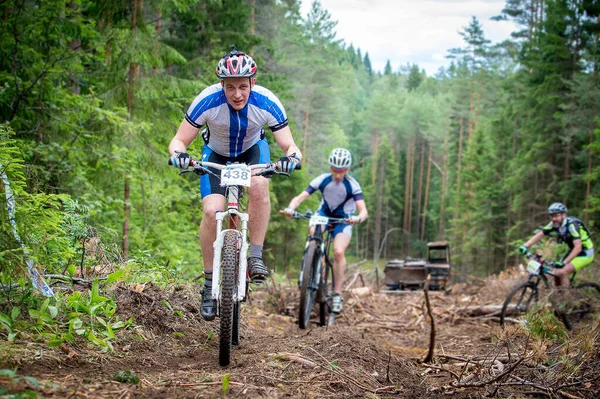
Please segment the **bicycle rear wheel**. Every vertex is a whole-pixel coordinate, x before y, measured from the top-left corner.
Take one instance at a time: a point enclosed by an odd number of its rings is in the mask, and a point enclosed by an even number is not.
[[[320,254],[320,251],[316,242],[311,240],[304,257],[302,284],[300,288],[299,328],[306,329],[310,321],[310,317],[316,294],[316,291],[313,284],[318,277],[316,275],[316,268]]]
[[[517,286],[508,294],[502,307],[500,318],[500,325],[504,327],[507,316],[523,314],[527,312],[532,303],[538,303],[538,293],[536,285],[532,282],[528,281]]]
[[[234,311],[235,305],[240,305],[234,303],[234,294],[237,284],[236,273],[238,265],[238,233],[235,231],[227,231],[224,237],[222,254],[221,275],[220,310],[220,341],[219,362],[221,366],[226,366],[230,364],[233,339],[234,321]],[[239,321],[236,326],[239,328]],[[239,310],[237,316],[239,318]]]

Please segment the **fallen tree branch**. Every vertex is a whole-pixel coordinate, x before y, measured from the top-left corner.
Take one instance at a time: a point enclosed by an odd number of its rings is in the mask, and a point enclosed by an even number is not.
[[[56,274],[45,274],[44,276],[45,278],[58,280],[76,285],[80,285],[88,287],[91,287],[94,281],[90,280],[76,277],[72,277]],[[106,276],[102,278],[98,278],[97,280],[106,280]]]
[[[425,363],[422,363],[421,366],[425,367],[442,371],[450,373],[453,376],[458,380],[460,379],[459,375],[452,371],[448,369],[444,368],[440,366],[437,366]]]
[[[525,359],[522,357],[516,362],[512,365],[506,370],[497,376],[490,380],[485,381],[481,381],[474,383],[469,383],[465,384],[465,383],[456,382],[451,383],[451,385],[458,388],[475,387],[481,387],[492,384],[509,374]]]
[[[348,291],[351,287],[357,280],[359,276],[361,273],[360,272],[356,272],[349,283],[346,286],[342,291]],[[364,285],[364,279],[363,281],[363,287]],[[361,278],[362,280],[362,275]]]
[[[296,362],[308,367],[315,368],[320,367],[317,363],[307,358],[305,358],[298,354],[284,353],[280,353],[273,355],[273,357],[278,360],[284,360],[292,362]]]

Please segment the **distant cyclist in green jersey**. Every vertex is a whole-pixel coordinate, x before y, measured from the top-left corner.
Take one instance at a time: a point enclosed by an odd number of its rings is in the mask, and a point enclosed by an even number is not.
[[[567,216],[567,207],[563,204],[558,202],[553,204],[547,209],[552,221],[523,245],[519,249],[522,254],[527,253],[529,247],[538,242],[545,236],[555,233],[557,236],[557,241],[566,243],[570,249],[568,253],[563,257],[561,261],[556,263],[557,268],[555,272],[555,285],[560,286],[569,287],[569,275],[591,264],[594,258],[594,250],[589,231],[582,221],[577,218],[571,216]]]

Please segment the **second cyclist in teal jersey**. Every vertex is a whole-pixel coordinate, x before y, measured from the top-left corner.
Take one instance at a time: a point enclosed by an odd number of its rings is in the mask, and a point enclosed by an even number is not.
[[[283,213],[289,216],[293,216],[296,208],[315,191],[320,191],[322,195],[322,200],[317,213],[327,217],[347,219],[348,223],[336,224],[333,231],[334,239],[333,243],[334,253],[334,295],[332,299],[332,312],[341,313],[343,306],[343,300],[341,296],[341,292],[346,263],[345,252],[350,242],[352,233],[352,225],[360,223],[367,219],[368,215],[361,188],[358,182],[347,173],[352,161],[351,153],[347,150],[342,148],[336,148],[329,155],[330,172],[322,174],[311,181],[307,188],[297,196],[293,198]],[[353,214],[358,210],[358,215]]]

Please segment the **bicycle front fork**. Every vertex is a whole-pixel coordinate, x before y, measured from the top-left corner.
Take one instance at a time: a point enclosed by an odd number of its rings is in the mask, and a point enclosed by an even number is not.
[[[241,221],[241,230],[234,230],[238,235],[238,248],[239,252],[238,261],[238,277],[237,290],[234,294],[234,300],[241,301],[246,297],[247,260],[248,242],[247,244],[248,214],[239,212],[233,208],[225,212],[217,212],[216,217],[217,227],[216,231],[217,235],[215,242],[213,244],[214,251],[213,264],[213,283],[211,295],[213,299],[220,300],[220,269],[222,258],[222,251],[225,235],[230,229],[222,230],[223,220],[228,216],[233,217],[235,214]]]

